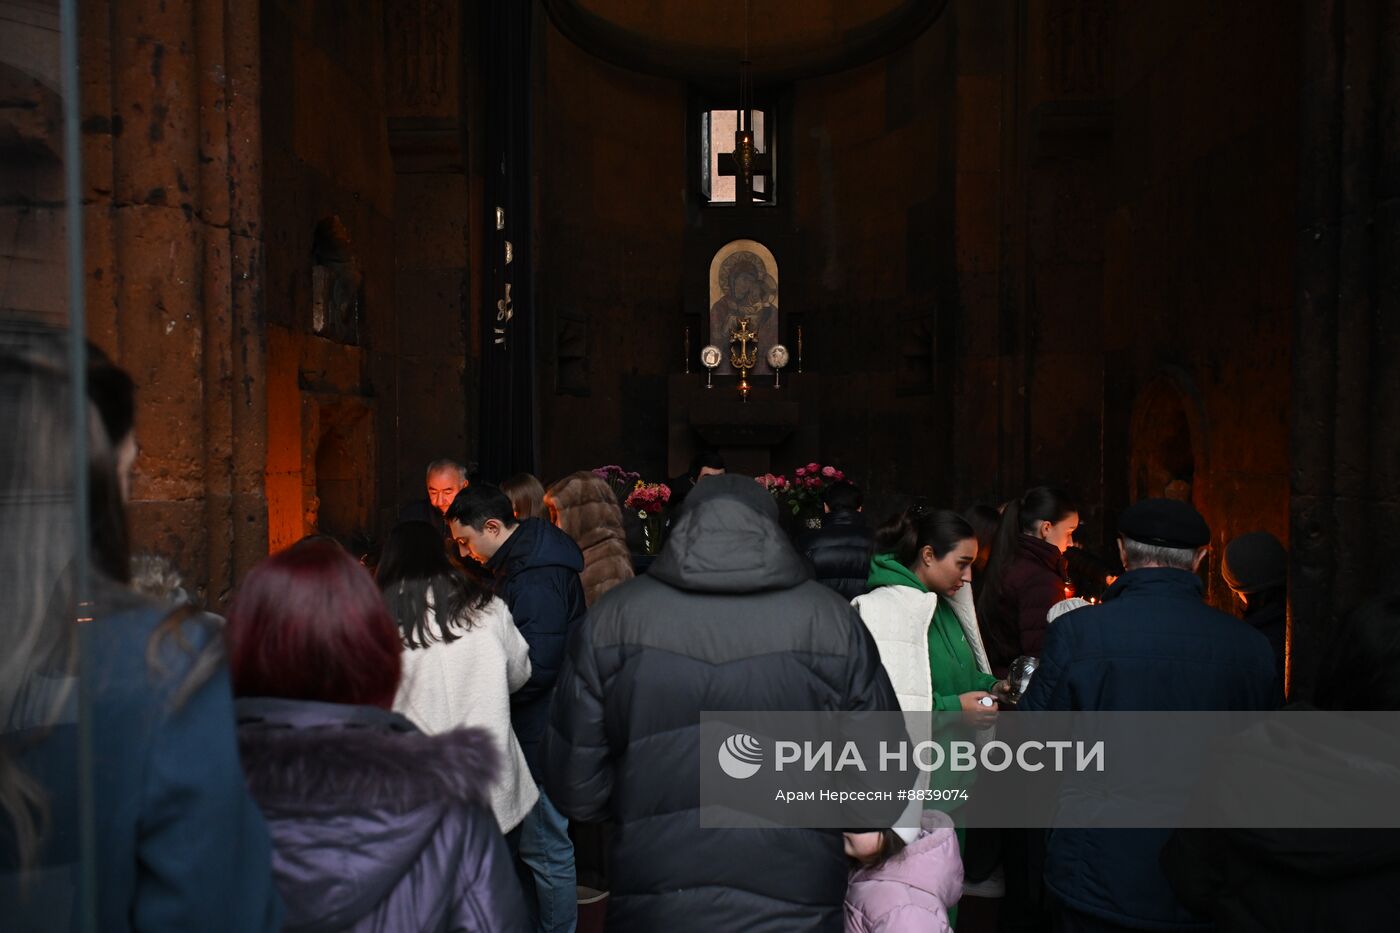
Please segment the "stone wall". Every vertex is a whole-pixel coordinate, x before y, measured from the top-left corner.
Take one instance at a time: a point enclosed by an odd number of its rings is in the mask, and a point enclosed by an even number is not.
[[[878,63],[774,90],[790,153],[779,155],[779,206],[749,222],[722,208],[700,207],[689,193],[696,98],[683,83],[635,73],[601,62],[565,39],[545,19],[537,125],[539,227],[537,236],[540,319],[541,474],[547,481],[576,469],[619,461],[656,479],[667,475],[666,376],[683,370],[683,328],[693,328],[692,355],[704,344],[697,321],[708,304],[707,267],[715,249],[732,238],[749,236],[769,245],[778,260],[786,339],[795,357],[794,322],[803,321],[807,371],[822,373],[821,448],[802,457],[837,462],[888,499],[893,491],[931,492],[945,484],[950,459],[939,454],[951,415],[951,346],[938,333],[953,326],[952,223],[952,31],[943,23]]]
[[[141,448],[130,511],[134,548],[168,555],[209,603],[221,606],[239,577],[266,552],[265,448],[261,301],[263,251],[259,36],[259,6],[249,0],[201,0],[185,4],[96,2],[82,5],[81,45],[88,333],[130,371],[139,388],[136,430]]]
[[[1293,279],[1292,237],[1299,24],[1295,13],[1267,4],[1118,4],[1100,0],[1036,0],[1009,11],[969,2],[955,5],[959,36],[958,277],[962,301],[956,434],[974,441],[960,459],[957,498],[997,501],[1040,481],[1067,484],[1084,498],[1087,542],[1110,547],[1117,513],[1134,498],[1167,492],[1190,497],[1211,522],[1217,555],[1237,533],[1264,527],[1287,540],[1289,310]],[[1213,565],[1211,597],[1223,606],[1230,600]]]
[[[373,541],[387,531],[401,502],[423,495],[423,466],[440,456],[469,460],[476,405],[467,385],[470,263],[468,245],[473,205],[468,164],[466,23],[461,5],[392,0],[358,5],[352,17],[336,5],[269,2],[264,3],[263,51],[266,80],[263,107],[267,217],[268,420],[271,437],[266,477],[273,549],[315,530]],[[343,283],[337,306],[354,322],[339,327],[319,322],[318,276]]]

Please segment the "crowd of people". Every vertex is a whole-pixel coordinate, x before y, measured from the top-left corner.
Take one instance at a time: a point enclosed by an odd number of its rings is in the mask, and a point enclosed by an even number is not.
[[[768,490],[706,452],[678,482],[666,544],[652,563],[636,565],[616,493],[592,471],[573,473],[548,486],[526,474],[491,486],[449,458],[427,466],[424,499],[405,507],[370,570],[335,539],[315,534],[264,560],[243,580],[223,619],[195,607],[160,561],[143,561],[145,597],[134,586],[125,509],[135,457],[135,385],[97,349],[89,349],[87,425],[73,426],[74,391],[62,333],[35,327],[6,331],[1,348],[0,556],[13,579],[2,600],[7,649],[0,670],[0,916],[6,929],[568,931],[577,928],[580,884],[606,892],[607,929],[619,931],[951,931],[964,893],[1000,896],[1002,929],[1355,929],[1395,902],[1400,856],[1393,834],[1114,830],[966,831],[955,808],[927,809],[916,827],[714,829],[701,825],[701,710],[949,711],[983,727],[1008,714],[1017,658],[1040,659],[1017,710],[1266,710],[1283,704],[1287,553],[1264,531],[1240,537],[1225,550],[1224,579],[1238,595],[1242,619],[1205,605],[1199,571],[1212,535],[1203,518],[1186,502],[1149,498],[1123,509],[1111,558],[1074,546],[1081,508],[1065,491],[1046,487],[962,513],[917,503],[872,528],[858,486],[844,481],[826,489],[821,529],[790,535]],[[1400,708],[1391,670],[1400,659],[1400,600],[1387,599],[1352,615],[1323,663],[1316,701],[1331,710]],[[88,490],[87,528],[70,520],[79,478]],[[87,450],[86,478],[73,469],[75,450]]]

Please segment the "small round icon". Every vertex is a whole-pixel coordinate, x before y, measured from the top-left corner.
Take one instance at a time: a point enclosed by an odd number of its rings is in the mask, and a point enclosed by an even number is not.
[[[782,344],[775,344],[768,351],[767,356],[767,360],[771,368],[776,369],[781,369],[788,365],[790,358],[789,350]]]
[[[719,347],[712,345],[706,345],[700,352],[700,359],[702,363],[706,368],[713,369],[719,366],[722,360],[722,355]]]
[[[742,780],[753,776],[762,767],[763,749],[761,743],[754,737],[745,733],[736,733],[725,740],[718,752],[719,763],[724,773],[732,778]]]

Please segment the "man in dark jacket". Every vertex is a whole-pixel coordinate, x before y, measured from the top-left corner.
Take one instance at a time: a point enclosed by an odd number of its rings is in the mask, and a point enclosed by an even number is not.
[[[478,483],[458,493],[447,514],[448,526],[463,556],[480,561],[494,577],[496,594],[505,602],[528,645],[532,669],[529,681],[511,696],[511,722],[535,781],[541,782],[541,741],[548,722],[550,701],[568,640],[586,614],[585,596],[579,575],[583,568],[583,555],[572,539],[548,523],[532,518],[516,523],[511,500],[496,486]],[[543,792],[538,803],[521,824],[516,840],[520,856],[533,872],[540,911],[540,930],[572,931],[576,920],[576,879],[573,847],[567,833],[567,821]]]
[[[705,710],[898,710],[898,703],[872,639],[852,607],[836,593],[810,580],[806,565],[778,526],[776,506],[766,491],[747,476],[721,476],[697,484],[664,549],[647,574],[609,592],[598,601],[570,647],[553,705],[545,751],[547,788],[562,810],[577,820],[613,819],[608,924],[611,931],[841,931],[848,866],[840,833],[805,829],[729,830],[700,828],[700,711]]]
[[[444,538],[448,536],[444,517],[456,495],[469,485],[467,467],[451,459],[438,459],[428,465],[426,473],[426,497],[403,505],[398,518],[398,522],[421,521],[431,524]]]
[[[1185,502],[1155,498],[1136,503],[1121,515],[1119,549],[1126,572],[1105,594],[1104,603],[1070,612],[1049,627],[1038,671],[1019,705],[1021,710],[1082,711],[1262,710],[1276,707],[1282,696],[1267,640],[1249,626],[1202,603],[1202,585],[1196,572],[1206,553],[1211,534],[1203,518]],[[1047,842],[1045,882],[1057,899],[1062,930],[1197,929],[1202,922],[1177,902],[1158,863],[1170,830],[1056,829]],[[1195,777],[1185,762],[1179,773],[1163,779],[1179,781],[1183,800]]]
[[[833,589],[850,601],[868,592],[871,553],[873,549],[873,533],[866,524],[862,510],[863,500],[861,490],[852,483],[846,482],[828,486],[823,495],[824,520],[821,529],[809,533],[802,538],[800,546],[813,568],[816,581]]]
[[[671,491],[669,503],[672,515],[678,515],[687,497],[699,482],[710,477],[725,475],[726,467],[723,456],[717,450],[707,449],[698,452],[692,459],[687,473],[667,480],[667,484]]]

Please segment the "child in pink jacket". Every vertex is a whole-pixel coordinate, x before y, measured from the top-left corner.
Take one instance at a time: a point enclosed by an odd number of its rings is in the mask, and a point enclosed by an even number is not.
[[[861,864],[851,875],[845,902],[845,933],[952,933],[948,912],[962,894],[963,868],[952,820],[942,812],[927,809],[922,816],[922,827],[916,839],[906,845],[894,830],[846,835],[846,852]]]

